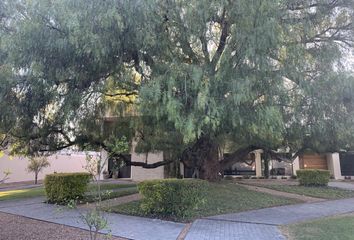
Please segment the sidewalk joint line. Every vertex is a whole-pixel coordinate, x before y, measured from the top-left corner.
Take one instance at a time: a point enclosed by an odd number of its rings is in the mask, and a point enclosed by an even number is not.
[[[212,218],[200,218],[204,220],[217,221],[221,221],[228,222],[241,223],[252,224],[261,225],[276,226],[280,226],[281,224],[264,223],[258,222],[243,221],[237,220],[222,219]]]

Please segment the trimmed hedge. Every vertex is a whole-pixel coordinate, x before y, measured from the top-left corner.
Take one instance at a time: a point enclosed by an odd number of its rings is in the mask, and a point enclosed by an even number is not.
[[[300,185],[307,186],[327,186],[330,178],[330,173],[328,170],[312,169],[305,169],[303,170],[298,170],[296,171],[299,181]]]
[[[88,184],[91,179],[91,174],[83,172],[79,172],[77,173],[57,173],[46,175],[44,181],[45,190],[48,202],[55,203],[66,203],[71,200],[75,199],[82,199],[87,189]]]
[[[173,217],[184,218],[189,217],[192,213],[192,211],[198,208],[202,204],[204,204],[205,194],[207,190],[208,183],[206,181],[193,179],[164,179],[162,180],[155,180],[145,181],[138,184],[138,189],[143,198],[142,202],[140,206],[142,210],[145,214],[150,214],[173,218]]]

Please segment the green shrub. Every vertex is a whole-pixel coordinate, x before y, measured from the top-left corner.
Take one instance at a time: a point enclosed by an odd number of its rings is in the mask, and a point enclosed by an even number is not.
[[[330,172],[327,170],[311,169],[308,169],[304,170],[298,170],[296,171],[299,181],[300,185],[307,186],[327,186],[329,181],[330,176]]]
[[[76,199],[82,199],[87,189],[88,184],[91,178],[91,174],[82,172],[84,173],[57,173],[46,175],[44,181],[45,190],[48,202],[55,203],[66,203],[71,200]]]
[[[146,214],[156,215],[173,218],[175,217],[184,218],[191,216],[192,212],[204,203],[205,194],[206,192],[208,183],[206,181],[193,179],[165,179],[161,180],[157,180],[145,181],[138,184],[138,189],[143,198],[142,202],[140,206],[142,210]]]
[[[224,178],[226,180],[233,180],[234,179],[233,176],[229,175],[225,175]]]

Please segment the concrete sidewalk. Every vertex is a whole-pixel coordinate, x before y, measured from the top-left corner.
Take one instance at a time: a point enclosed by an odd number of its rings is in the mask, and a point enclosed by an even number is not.
[[[348,182],[336,181],[332,181],[328,183],[328,186],[333,187],[339,188],[341,189],[354,191],[354,183],[352,182]]]
[[[285,240],[277,226],[295,223],[330,216],[354,212],[354,198],[338,200],[299,204],[262,209],[243,212],[232,214],[225,214],[196,220],[192,225],[185,239],[186,240],[235,240],[261,240],[266,239]],[[186,225],[184,224],[146,218],[106,213],[112,235],[137,240],[176,240],[183,229]],[[33,198],[31,199],[0,202],[0,212],[4,212],[36,219],[65,225],[84,229],[88,229],[82,220],[78,211],[43,203],[44,198]],[[86,211],[81,208],[80,211]]]
[[[185,240],[214,240],[219,239],[230,240],[234,239],[241,240],[246,240],[250,239],[254,240],[273,239],[286,239],[281,234],[277,226],[300,222],[341,214],[354,212],[354,198],[345,199],[312,203],[299,204],[284,206],[261,209],[232,214],[227,214],[209,217],[195,221],[192,226]]]
[[[110,213],[105,214],[109,224],[109,229],[112,235],[137,240],[176,240],[182,230],[185,226],[185,224],[171,222],[154,219],[144,218]],[[60,207],[55,205],[43,203],[44,198],[34,198],[30,199],[13,201],[4,201],[0,202],[0,212],[4,212],[31,218],[44,221],[56,223],[88,230],[88,228],[82,221],[80,213],[86,211],[82,209],[76,210],[69,209],[65,207]],[[102,231],[102,233],[106,233],[108,231]]]

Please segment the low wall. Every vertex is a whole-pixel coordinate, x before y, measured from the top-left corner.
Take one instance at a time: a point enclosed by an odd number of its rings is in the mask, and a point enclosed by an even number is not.
[[[57,172],[86,172],[85,165],[86,167],[86,154],[82,152],[68,153],[61,153],[51,156],[47,158],[51,165],[43,170],[38,177],[39,180],[43,179],[46,174]],[[30,181],[34,180],[34,173],[28,173],[26,169],[28,164],[28,159],[23,157],[11,157],[6,154],[0,158],[0,179],[4,176],[3,171],[10,171],[9,179],[6,181],[7,183],[11,182]],[[97,155],[97,152],[92,154]]]

